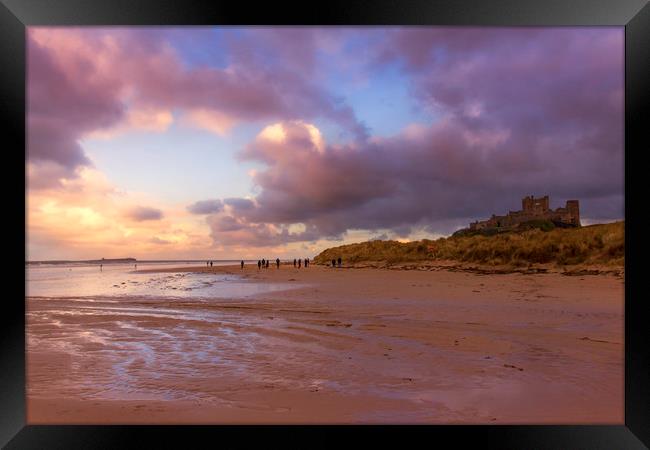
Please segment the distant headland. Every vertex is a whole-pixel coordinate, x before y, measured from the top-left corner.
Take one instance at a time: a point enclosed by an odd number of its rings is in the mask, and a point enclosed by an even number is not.
[[[130,258],[103,258],[100,260],[91,260],[83,261],[81,262],[88,263],[98,263],[102,264],[119,263],[133,263],[138,261],[134,258],[128,257]]]

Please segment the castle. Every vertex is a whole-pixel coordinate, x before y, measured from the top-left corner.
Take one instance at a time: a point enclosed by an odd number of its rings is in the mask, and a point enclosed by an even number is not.
[[[539,198],[535,198],[531,196],[524,197],[522,200],[522,210],[518,211],[511,211],[506,215],[500,216],[492,215],[490,219],[470,223],[469,230],[480,230],[498,228],[513,228],[522,223],[534,220],[545,220],[553,222],[557,226],[571,226],[580,227],[579,204],[579,200],[568,200],[565,207],[560,207],[552,211],[549,206],[549,195]]]

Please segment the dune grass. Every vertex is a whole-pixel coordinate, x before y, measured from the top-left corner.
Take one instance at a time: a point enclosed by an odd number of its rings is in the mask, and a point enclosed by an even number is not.
[[[577,228],[557,228],[546,231],[539,229],[516,231],[490,236],[477,235],[471,236],[454,236],[432,240],[424,240],[402,243],[395,241],[372,241],[335,247],[325,250],[314,258],[315,264],[327,264],[333,259],[341,257],[346,264],[377,262],[392,264],[448,260],[493,265],[507,265],[518,266],[553,263],[560,265],[590,264],[624,266],[624,221],[614,223],[593,225]]]

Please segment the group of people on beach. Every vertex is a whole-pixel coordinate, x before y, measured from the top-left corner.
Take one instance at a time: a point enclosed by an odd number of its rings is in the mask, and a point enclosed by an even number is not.
[[[293,264],[294,268],[301,268],[304,261],[304,266],[305,268],[309,267],[310,263],[310,259],[308,258],[300,259],[302,258],[296,259],[294,257]],[[264,258],[257,261],[258,270],[265,268],[269,268],[270,260],[264,259]],[[339,268],[342,267],[342,259],[340,256],[337,260],[332,258],[331,265],[333,267],[337,267],[337,263]],[[280,259],[276,257],[275,263],[277,268],[280,269]],[[240,266],[243,271],[245,265],[245,261],[241,259]],[[206,264],[207,267],[213,267],[213,261],[207,261]]]
[[[257,261],[258,270],[265,268],[269,268],[270,260],[262,259]],[[294,259],[293,262],[294,268],[297,266],[299,269],[303,263],[303,259]],[[304,267],[308,267],[310,262],[309,258],[304,258]],[[275,264],[278,270],[280,267],[280,259],[276,257]],[[243,259],[240,264],[242,270],[245,264]]]
[[[258,270],[262,268],[269,268],[270,262],[270,260],[262,259],[263,260],[258,260],[257,264],[258,266]],[[278,267],[279,269],[280,263],[279,257],[276,261],[277,269]],[[243,270],[244,266],[244,262],[242,259],[241,263],[241,267]]]
[[[295,269],[297,265],[298,268],[301,268],[302,264],[302,259],[297,259],[297,261],[294,257],[293,264],[293,265]],[[304,266],[305,268],[309,266],[310,261],[309,258],[305,258],[304,261]]]

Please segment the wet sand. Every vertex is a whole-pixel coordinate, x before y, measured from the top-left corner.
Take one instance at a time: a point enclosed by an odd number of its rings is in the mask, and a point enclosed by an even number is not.
[[[623,332],[624,285],[621,277],[609,275],[565,276],[557,273],[485,275],[450,271],[405,271],[378,269],[336,269],[314,266],[304,270],[286,266],[259,270],[255,266],[169,269],[165,272],[210,272],[240,276],[250,283],[286,283],[295,287],[231,299],[110,298],[28,298],[27,420],[30,424],[90,423],[94,424],[153,423],[477,423],[618,424],[624,423]]]

